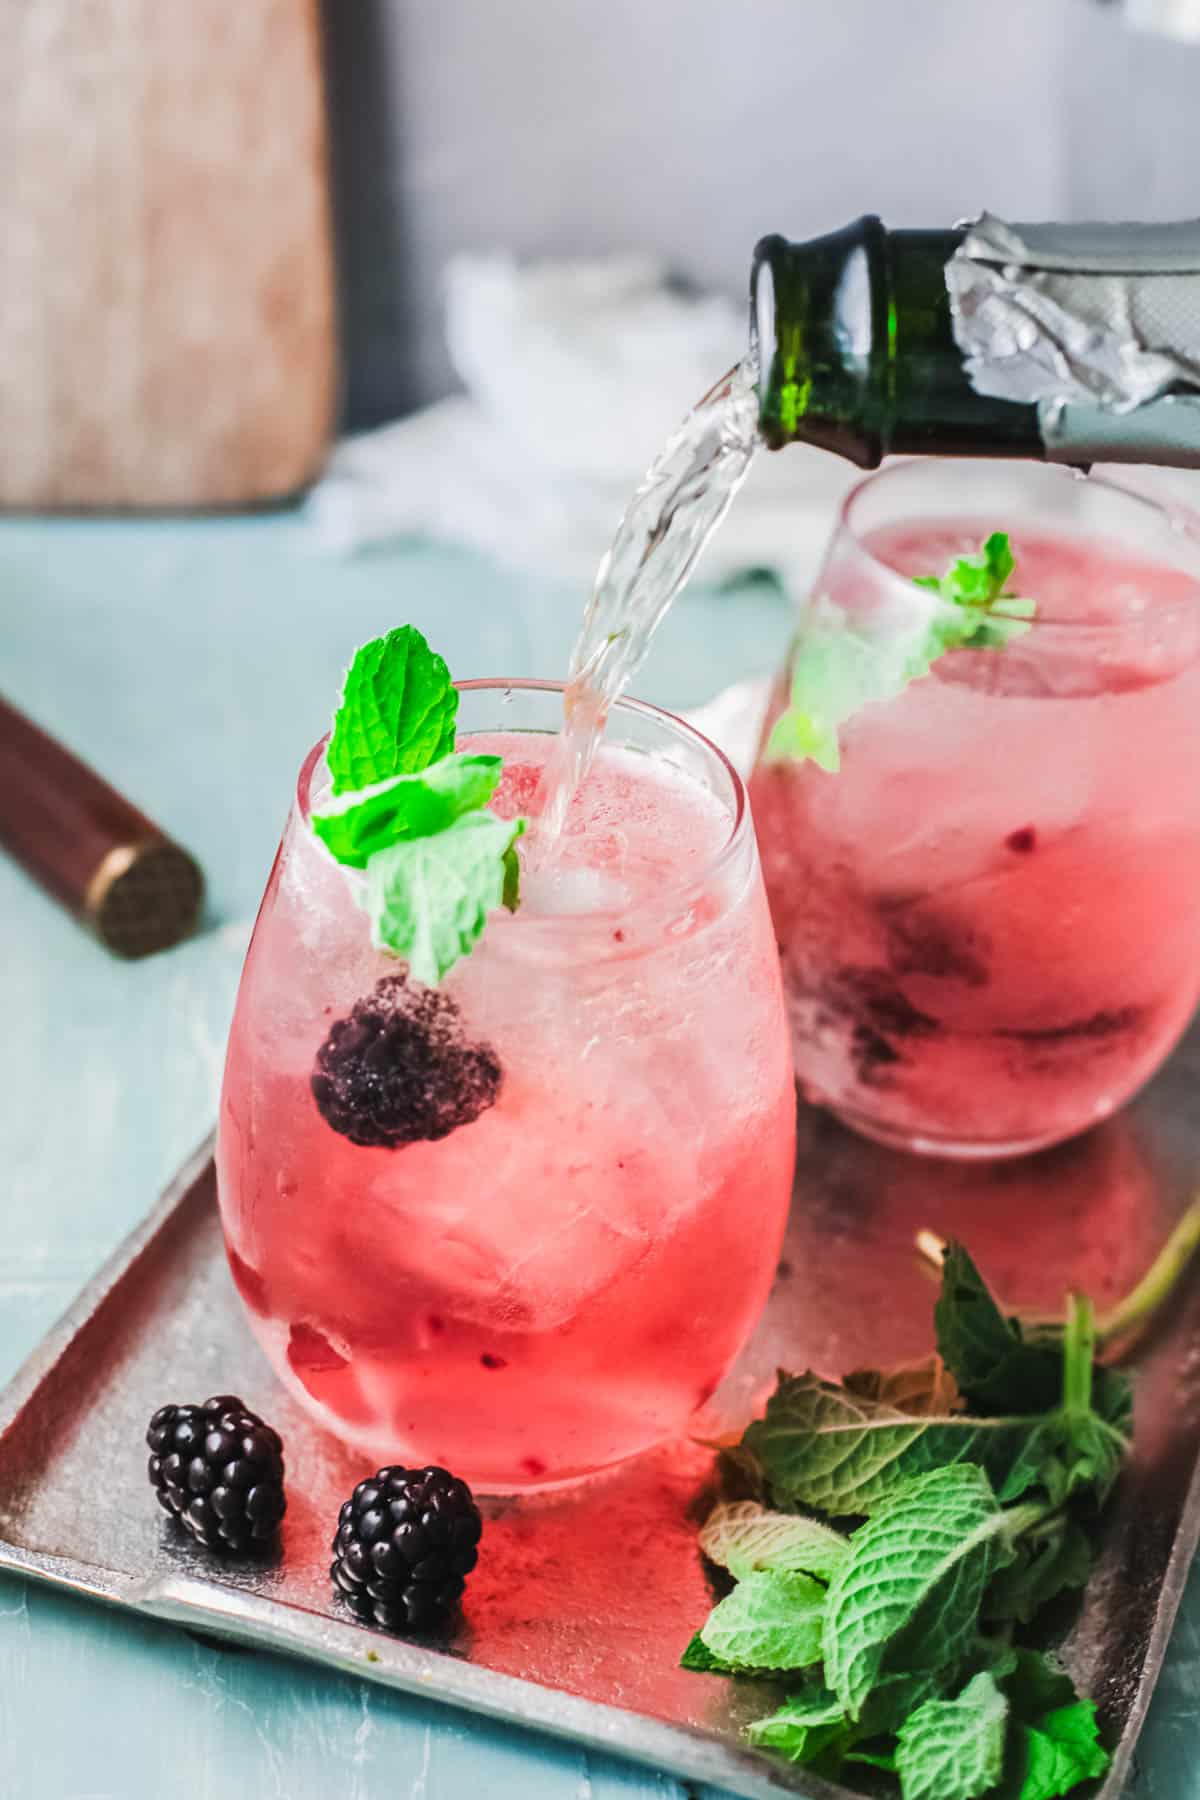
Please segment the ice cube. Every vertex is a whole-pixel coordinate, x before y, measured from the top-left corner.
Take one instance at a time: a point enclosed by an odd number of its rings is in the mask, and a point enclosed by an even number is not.
[[[557,863],[524,870],[521,891],[522,907],[526,912],[546,916],[582,916],[597,912],[626,910],[632,901],[629,884],[611,869]]]
[[[644,1119],[621,1131],[597,1087],[573,1096],[523,1089],[513,1078],[495,1109],[434,1145],[414,1145],[402,1152],[407,1173],[401,1189],[383,1172],[357,1200],[357,1237],[372,1244],[376,1281],[397,1291],[423,1286],[439,1295],[439,1309],[496,1329],[543,1332],[563,1326],[598,1292],[631,1270],[651,1249],[666,1210],[663,1195],[678,1178],[662,1147],[643,1144]]]

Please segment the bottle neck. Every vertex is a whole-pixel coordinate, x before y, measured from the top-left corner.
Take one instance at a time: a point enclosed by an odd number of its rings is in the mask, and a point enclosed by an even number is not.
[[[834,451],[865,467],[874,467],[888,454],[987,455],[1041,458],[1044,452],[1036,407],[983,395],[972,387],[955,337],[945,270],[964,236],[961,231],[888,231],[876,216],[865,216],[842,230],[800,245],[778,236],[765,237],[756,248],[751,283],[752,340],[759,367],[760,420],[765,441],[773,448],[801,441]]]

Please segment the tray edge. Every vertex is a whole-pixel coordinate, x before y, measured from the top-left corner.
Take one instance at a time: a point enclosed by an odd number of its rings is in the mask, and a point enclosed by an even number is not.
[[[144,1585],[107,1569],[96,1572],[113,1578],[105,1584],[88,1578],[92,1566],[66,1558],[38,1556],[0,1540],[0,1572],[187,1630],[198,1631],[325,1668],[420,1698],[630,1761],[683,1781],[721,1788],[746,1800],[862,1800],[860,1795],[805,1772],[776,1768],[750,1751],[740,1751],[703,1732],[474,1665],[388,1640],[395,1662],[371,1662],[359,1645],[365,1628],[289,1605],[287,1611],[320,1620],[324,1644],[309,1643],[293,1627],[276,1625],[273,1616],[277,1603],[238,1592],[240,1611],[263,1616],[245,1618],[220,1602],[229,1592],[217,1584],[181,1576]]]

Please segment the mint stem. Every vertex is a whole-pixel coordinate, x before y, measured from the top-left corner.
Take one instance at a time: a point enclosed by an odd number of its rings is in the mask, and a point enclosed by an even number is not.
[[[1129,1336],[1146,1325],[1172,1292],[1200,1244],[1200,1199],[1189,1206],[1146,1273],[1132,1291],[1096,1322],[1097,1347],[1104,1348]]]
[[[1003,1526],[1007,1540],[1011,1545],[1027,1533],[1039,1531],[1058,1515],[1062,1508],[1038,1501],[1032,1501],[1005,1508]]]
[[[1087,1413],[1091,1407],[1096,1333],[1095,1314],[1092,1302],[1087,1296],[1073,1293],[1068,1297],[1063,1349],[1064,1363],[1062,1409],[1069,1413]]]

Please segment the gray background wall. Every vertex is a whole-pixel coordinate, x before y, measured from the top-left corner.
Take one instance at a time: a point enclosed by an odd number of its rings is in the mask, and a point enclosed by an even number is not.
[[[938,224],[985,206],[1016,217],[1159,216],[1200,212],[1200,50],[1135,35],[1095,0],[325,0],[340,232],[350,418],[360,424],[386,418],[444,390],[450,379],[440,338],[438,275],[453,250],[504,247],[532,256],[642,248],[661,251],[681,273],[736,294],[743,290],[753,241],[766,229],[808,236],[870,209],[894,224]]]

